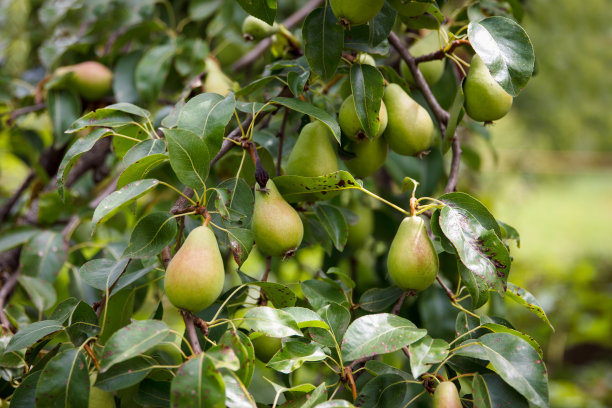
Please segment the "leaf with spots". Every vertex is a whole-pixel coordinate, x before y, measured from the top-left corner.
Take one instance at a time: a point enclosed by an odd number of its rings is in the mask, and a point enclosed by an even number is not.
[[[370,312],[381,312],[395,303],[403,293],[404,291],[396,286],[392,286],[385,288],[372,288],[365,291],[359,301],[359,306],[363,309]]]
[[[306,298],[313,308],[313,309],[317,310],[332,302],[349,307],[347,298],[341,286],[336,282],[330,279],[324,280],[309,279],[301,283],[301,288]]]
[[[40,232],[31,238],[29,242],[24,247],[20,257],[21,267],[21,273],[28,276],[37,277],[49,283],[53,283],[56,279],[67,258],[67,245],[64,241],[62,234],[55,231],[47,230]]]
[[[537,352],[540,357],[543,358],[543,351],[541,347],[534,338],[526,334],[512,328],[499,324],[490,321],[485,323],[485,320],[489,318],[485,314],[480,318],[483,323],[481,327],[489,330],[494,333],[509,333],[513,335],[521,338],[530,344],[533,349]]]
[[[32,372],[25,377],[13,394],[10,401],[10,408],[30,408],[35,406],[36,396],[36,390],[38,381],[42,371],[38,371]]]
[[[432,365],[442,362],[448,354],[449,350],[449,344],[445,341],[441,339],[434,339],[428,335],[408,347],[410,359],[410,365],[412,374],[414,378],[418,378],[421,375],[428,372]]]
[[[381,118],[379,113],[381,106],[384,89],[384,80],[382,75],[377,68],[366,64],[353,64],[350,69],[350,79],[352,94],[354,98],[354,104],[356,113],[362,128],[365,130],[366,136],[370,139],[374,138],[380,127]]]
[[[100,371],[105,372],[111,367],[116,364],[134,357],[146,351],[164,340],[171,331],[162,321],[154,320],[137,321],[117,331],[108,339],[102,352],[102,357],[100,363]]]
[[[493,408],[487,385],[483,377],[479,374],[477,372],[474,376],[472,383],[472,393],[474,401],[474,408]]]
[[[130,259],[113,260],[111,259],[103,259],[99,258],[88,261],[79,270],[79,274],[85,283],[86,283],[94,288],[105,291],[112,286],[126,268]]]
[[[129,387],[140,382],[152,371],[155,360],[142,356],[138,356],[117,364],[112,367],[107,371],[98,375],[96,381],[95,386],[105,391],[111,392]]]
[[[361,187],[351,174],[345,171],[340,171],[319,177],[307,177],[291,175],[274,177],[274,183],[285,200],[291,203],[303,201],[317,201],[326,199],[333,192],[350,189],[361,188]]]
[[[241,382],[247,386],[250,384],[254,370],[255,363],[254,348],[249,338],[245,334],[240,331],[227,331],[217,343],[220,346],[231,347],[239,361],[241,367],[235,372]]]
[[[509,333],[491,333],[474,340],[469,340],[461,344],[454,354],[489,361],[492,368],[505,382],[521,394],[535,407],[549,407],[548,394],[548,380],[546,368],[541,358],[529,343],[521,338]]]
[[[507,293],[508,297],[516,302],[521,305],[525,307],[537,316],[542,320],[554,331],[554,328],[548,318],[543,308],[538,302],[533,294],[526,290],[510,282],[509,281]]]
[[[57,334],[65,329],[60,322],[53,320],[43,320],[28,325],[20,328],[20,329],[10,340],[6,348],[5,353],[8,353],[16,351],[29,347],[41,339],[52,334]]]
[[[171,384],[171,406],[182,407],[221,408],[225,407],[225,386],[221,375],[212,362],[203,352],[199,354],[179,367]]]
[[[18,281],[36,308],[41,313],[55,305],[57,298],[55,290],[52,284],[45,280],[20,274]]]
[[[189,130],[183,129],[165,129],[164,132],[168,145],[168,153],[171,167],[174,171],[181,182],[197,191],[203,191],[205,187],[205,181],[208,176],[210,160],[209,152],[205,141]]]
[[[279,351],[272,358],[268,363],[268,367],[282,373],[288,374],[298,369],[306,362],[312,362],[324,360],[327,356],[322,347],[313,342],[314,343],[306,343],[299,341],[287,341]]]
[[[401,407],[408,391],[408,385],[400,375],[392,373],[378,375],[372,379],[362,387],[358,396],[354,403],[361,408],[395,407]]]
[[[163,212],[153,212],[140,219],[134,228],[130,237],[130,242],[122,257],[141,258],[155,256],[174,240],[177,232],[177,226],[175,221],[169,213]]]
[[[302,334],[292,316],[288,313],[282,310],[269,307],[257,307],[249,310],[244,316],[244,320],[253,330],[261,332],[269,336],[279,338],[295,335],[301,336]]]
[[[289,287],[279,283],[267,282],[254,282],[250,285],[257,286],[262,288],[268,300],[270,300],[276,308],[285,308],[294,306],[296,302],[297,298],[293,292]]]
[[[145,194],[159,184],[159,181],[154,179],[142,179],[129,184],[116,191],[104,198],[96,208],[91,222],[96,226],[100,223],[104,222],[113,216],[122,208]]]
[[[42,370],[36,390],[36,407],[59,407],[66,408],[71,407],[78,408],[88,406],[89,402],[90,383],[87,362],[83,354],[80,349],[73,348],[64,351],[53,357]]]
[[[382,354],[390,353],[400,349],[413,343],[424,337],[428,331],[417,328],[413,323],[408,320],[398,316],[386,313],[380,314],[367,315],[357,319],[351,323],[346,332],[342,344],[342,355],[344,361],[351,361]]]
[[[256,408],[256,404],[252,396],[247,389],[247,388],[241,381],[237,374],[227,369],[220,369],[225,387],[225,403],[227,408]]]

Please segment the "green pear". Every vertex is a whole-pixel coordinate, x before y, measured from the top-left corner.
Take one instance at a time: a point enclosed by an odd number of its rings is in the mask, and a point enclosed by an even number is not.
[[[334,14],[340,21],[343,26],[354,26],[363,24],[373,19],[381,10],[384,4],[384,0],[329,0]]]
[[[434,392],[433,399],[433,408],[462,408],[457,388],[452,381],[444,381],[438,384]]]
[[[304,232],[303,224],[296,210],[287,203],[277,189],[271,178],[267,183],[265,189],[256,189],[255,194],[255,202],[252,223],[252,229],[254,236],[255,243],[260,251],[268,255],[279,256],[290,256],[295,252],[301,243]]]
[[[354,141],[365,139],[367,137],[364,129],[357,115],[353,95],[351,95],[345,99],[340,108],[339,115],[339,123],[342,130],[348,138]],[[387,126],[388,120],[387,110],[383,101],[382,100],[377,118],[377,125],[373,137],[377,138],[381,136]]]
[[[401,17],[413,17],[418,16],[426,12],[430,5],[430,3],[416,1],[414,0],[389,0],[389,4],[396,10]]]
[[[506,115],[512,106],[513,98],[495,80],[482,60],[480,56],[475,55],[472,59],[470,69],[464,83],[465,107],[467,114],[473,119],[477,121],[488,122],[499,119]]]
[[[434,52],[440,49],[439,35],[437,31],[433,31],[413,44],[410,49],[411,54],[416,57]],[[444,60],[434,60],[417,64],[426,81],[430,86],[438,82],[444,73]],[[400,67],[400,71],[404,79],[408,81],[409,84],[414,85],[414,79],[411,72],[406,63],[402,60]]]
[[[249,15],[245,19],[242,26],[242,32],[246,39],[258,41],[268,37],[278,32],[278,27],[276,23],[274,25],[270,25],[264,21],[257,18],[253,16]]]
[[[91,383],[89,394],[89,401],[88,408],[115,408],[116,406],[114,398],[113,393],[105,391],[97,387],[93,386],[97,378],[97,374],[95,373],[90,376],[90,385]]]
[[[111,71],[105,66],[95,61],[87,61],[75,65],[60,67],[55,71],[55,75],[59,76],[71,73],[71,77],[68,82],[84,99],[91,101],[95,101],[100,99],[106,95],[111,91],[113,75]]]
[[[330,130],[321,122],[317,120],[304,126],[289,156],[286,171],[286,175],[295,175],[307,177],[317,177],[338,171],[338,164],[335,150],[330,140],[332,136]]]
[[[388,255],[387,266],[391,280],[401,289],[408,290],[422,291],[433,283],[437,275],[439,262],[437,254],[427,232],[423,219],[417,216],[410,216],[403,220],[391,244]]]
[[[354,249],[361,249],[369,236],[371,236],[374,230],[374,214],[371,208],[365,206],[362,202],[355,200],[349,207],[350,210],[358,216],[358,220],[356,224],[348,226],[348,233],[347,246]]]
[[[172,304],[178,308],[187,310],[196,313],[206,308],[214,303],[221,293],[223,288],[225,277],[223,261],[214,232],[208,226],[201,226],[192,230],[178,252],[174,255],[167,268],[165,276],[165,290],[168,298]]]
[[[207,74],[203,84],[203,88],[205,92],[216,93],[223,96],[227,96],[234,88],[234,83],[222,70],[218,62],[212,57],[207,57],[206,62]]]
[[[348,151],[354,153],[357,157],[346,160],[345,163],[350,172],[355,176],[359,178],[364,178],[370,176],[375,172],[385,163],[388,151],[388,145],[384,138],[376,138],[378,139],[364,140],[357,142],[353,142],[345,149]]]
[[[433,122],[428,112],[408,95],[398,84],[391,84],[386,88],[383,100],[387,108],[388,118],[388,124],[386,129],[384,135],[391,149],[400,154],[408,156],[415,155],[430,148],[433,144],[435,135]]]
[[[253,344],[256,357],[261,361],[267,364],[273,356],[280,350],[282,346],[282,342],[281,338],[269,337],[271,336],[263,335],[251,340],[252,344]]]
[[[374,59],[370,54],[365,53],[361,53],[355,58],[354,63],[365,65],[376,66],[376,63]]]

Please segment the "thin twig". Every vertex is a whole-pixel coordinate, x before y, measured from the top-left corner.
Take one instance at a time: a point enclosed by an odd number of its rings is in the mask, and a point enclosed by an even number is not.
[[[271,261],[272,257],[268,255],[266,258],[266,265],[264,274],[261,280],[261,281],[266,282],[267,282],[268,278],[271,268]]]
[[[460,162],[462,151],[459,140],[457,134],[455,134],[453,139],[452,146],[452,155],[451,166],[449,176],[444,192],[446,194],[455,191],[457,187],[460,167]]]
[[[17,109],[11,112],[8,120],[7,123],[10,126],[18,117],[26,114],[44,109],[47,105],[44,103],[37,103],[37,104]]]
[[[392,309],[391,313],[395,315],[398,315],[403,304],[407,296],[407,295],[411,293],[411,291],[404,291]]]
[[[0,224],[7,218],[16,202],[18,201],[21,196],[29,186],[35,177],[35,173],[32,171],[27,177],[21,185],[13,194],[11,197],[0,210]]]
[[[467,40],[462,40],[456,40],[451,43],[448,49],[445,50],[441,49],[434,52],[416,57],[415,60],[416,64],[424,62],[442,59],[448,54],[453,52],[456,48],[462,45],[468,45],[471,43]]]
[[[452,302],[455,302],[455,298],[454,294],[444,283],[439,276],[436,276],[436,279],[441,286],[445,292],[446,294]]]
[[[190,311],[181,310],[181,314],[184,320],[189,341],[193,349],[195,355],[201,354],[202,350],[197,334],[195,326],[195,317]]]
[[[18,269],[8,276],[2,287],[0,290],[0,322],[3,329],[9,330],[14,333],[17,332],[8,319],[4,311],[4,306],[8,298],[12,292],[17,283],[19,274]]]

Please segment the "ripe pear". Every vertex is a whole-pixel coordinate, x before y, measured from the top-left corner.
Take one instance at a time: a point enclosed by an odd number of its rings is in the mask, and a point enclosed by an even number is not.
[[[475,55],[472,59],[470,69],[464,83],[465,107],[467,114],[473,119],[477,121],[490,122],[501,118],[506,115],[512,106],[513,98],[495,80],[482,60],[480,56]]]
[[[165,290],[168,298],[172,304],[178,308],[187,310],[196,313],[212,305],[222,292],[225,278],[223,260],[213,231],[208,226],[201,226],[192,230],[178,252],[174,255],[167,268],[165,276]]]
[[[433,408],[462,408],[457,388],[451,381],[444,381],[438,384],[434,392],[433,399]]]
[[[275,22],[274,25],[270,25],[264,21],[257,18],[250,15],[245,18],[242,27],[243,36],[249,40],[254,40],[258,41],[268,37],[278,32],[278,27]]]
[[[255,202],[252,223],[252,229],[254,236],[255,243],[260,251],[268,255],[279,256],[290,256],[295,252],[301,243],[304,232],[303,224],[296,210],[287,203],[277,189],[273,181],[269,179],[266,185],[266,191],[256,188],[255,195]]]
[[[371,236],[374,230],[374,214],[371,208],[365,206],[362,202],[355,200],[348,208],[358,216],[358,220],[356,224],[348,226],[348,233],[347,246],[354,249],[360,249],[365,243],[368,237]]]
[[[396,10],[401,17],[413,17],[418,16],[426,12],[430,5],[430,3],[416,1],[414,0],[389,0],[389,4]]]
[[[374,18],[381,10],[384,4],[384,0],[329,0],[334,14],[340,21],[342,25],[349,26],[354,26],[363,24]]]
[[[91,101],[95,101],[100,99],[106,95],[111,91],[113,75],[111,71],[104,65],[95,61],[87,61],[75,65],[60,67],[55,71],[55,75],[59,76],[72,73],[72,75],[68,82],[84,99]]]
[[[348,138],[354,141],[362,140],[367,137],[364,129],[357,115],[353,95],[351,95],[345,99],[340,108],[339,115],[339,123],[342,130]],[[377,118],[377,124],[373,138],[379,138],[387,127],[388,119],[387,111],[383,101],[382,100]]]
[[[307,177],[317,177],[338,171],[338,164],[336,154],[330,140],[332,136],[330,130],[321,122],[317,120],[304,126],[293,149],[290,154],[286,168],[286,175],[295,175]]]
[[[276,338],[265,335],[263,335],[251,340],[252,344],[253,344],[256,357],[261,361],[267,364],[273,356],[279,351],[282,345],[282,341],[281,338]]]
[[[432,31],[421,39],[414,43],[410,49],[411,54],[416,57],[434,52],[440,49],[439,35],[437,31]],[[421,63],[418,66],[426,81],[430,86],[438,82],[444,73],[444,60],[435,60]],[[412,85],[414,85],[414,79],[411,72],[406,63],[402,60],[400,67],[401,75]]]
[[[386,106],[388,117],[388,124],[386,129],[384,135],[391,149],[400,154],[408,156],[415,155],[430,148],[434,141],[434,124],[428,112],[408,95],[398,84],[390,84],[385,90],[383,100]]]
[[[403,220],[391,244],[388,255],[387,266],[391,280],[401,289],[406,290],[422,291],[433,283],[437,275],[439,262],[437,254],[427,232],[423,219],[417,216],[409,216]]]
[[[348,151],[354,153],[356,157],[345,161],[346,166],[353,175],[359,178],[364,178],[370,176],[375,172],[385,163],[388,151],[388,145],[384,138],[376,138],[378,139],[364,140],[357,142],[353,142],[345,149]]]

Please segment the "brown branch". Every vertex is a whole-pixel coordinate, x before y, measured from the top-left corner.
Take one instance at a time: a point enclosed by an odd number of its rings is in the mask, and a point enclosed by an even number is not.
[[[44,109],[47,105],[44,103],[37,103],[37,104],[17,109],[11,112],[8,120],[7,123],[9,126],[19,117],[26,114]]]
[[[266,38],[258,43],[257,46],[250,51],[237,61],[232,64],[231,70],[238,71],[250,65],[258,59],[272,45],[272,38]],[[289,29],[295,26],[323,2],[323,0],[311,0],[300,9],[286,19],[282,23],[285,27]]]
[[[201,354],[202,350],[197,334],[195,326],[195,317],[190,311],[181,310],[180,312],[184,320],[189,341],[193,349],[195,355]]]
[[[438,275],[437,277],[436,275],[436,279],[443,289],[451,301],[454,302],[456,301],[455,296],[451,290],[447,287]]]
[[[8,299],[17,283],[19,274],[19,270],[17,270],[10,274],[9,274],[0,290],[0,320],[2,331],[9,330],[15,334],[16,330],[10,322],[7,317],[4,311],[4,307]]]
[[[449,48],[445,50],[441,49],[434,52],[416,57],[415,60],[416,64],[424,62],[442,59],[448,54],[453,52],[457,47],[464,45],[468,45],[471,43],[467,40],[455,40],[450,44]]]
[[[391,313],[395,315],[398,315],[403,304],[406,298],[410,293],[411,295],[411,291],[404,291],[392,309]]]
[[[21,185],[13,194],[11,197],[0,210],[0,223],[4,222],[10,213],[13,207],[32,182],[35,177],[33,170],[27,177]]]
[[[453,139],[452,146],[452,154],[451,167],[448,180],[444,192],[446,194],[455,191],[457,187],[459,174],[460,162],[462,151],[459,140],[457,134],[455,134]]]
[[[66,188],[71,186],[83,175],[90,170],[96,169],[103,164],[110,149],[112,139],[107,137],[100,140],[93,146],[93,148],[82,156],[70,172],[65,183]]]

